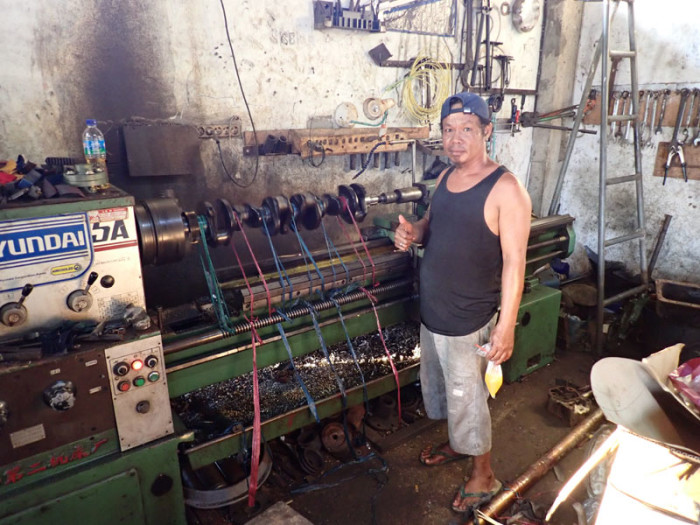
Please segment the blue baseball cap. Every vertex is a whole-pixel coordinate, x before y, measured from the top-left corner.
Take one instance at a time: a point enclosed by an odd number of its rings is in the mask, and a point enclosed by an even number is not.
[[[460,113],[473,114],[485,121],[490,121],[490,111],[486,102],[479,96],[473,93],[467,92],[461,92],[447,98],[442,106],[441,113],[441,123],[449,115],[455,113]],[[461,104],[457,107],[452,106],[456,104]]]

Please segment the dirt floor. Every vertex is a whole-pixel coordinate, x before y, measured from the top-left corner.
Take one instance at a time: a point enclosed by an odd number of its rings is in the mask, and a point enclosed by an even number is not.
[[[439,444],[447,440],[446,424],[441,421],[427,426],[428,420],[420,420],[382,440],[377,438],[379,447],[369,447],[376,455],[366,461],[340,467],[344,463],[326,454],[325,470],[335,467],[339,470],[322,478],[304,475],[296,461],[281,442],[271,444],[275,465],[269,477],[258,493],[258,506],[254,509],[247,508],[244,503],[213,511],[189,511],[189,521],[194,524],[245,523],[277,501],[284,501],[315,525],[373,524],[382,525],[459,524],[465,521],[449,507],[459,485],[470,470],[470,460],[454,462],[436,467],[422,466],[418,459],[420,451],[428,444]],[[588,352],[558,352],[555,361],[525,377],[519,382],[504,385],[496,398],[490,401],[493,425],[493,464],[496,474],[507,486],[570,432],[571,426],[547,410],[548,390],[562,380],[581,386],[589,384],[589,370],[596,359]],[[585,441],[520,497],[545,512],[565,481],[585,460],[587,451]],[[586,499],[585,488],[580,488],[558,512],[551,523],[566,525],[577,524],[577,518],[570,503]],[[292,488],[310,490],[304,493],[291,492]],[[504,523],[508,516],[506,511],[499,519]]]

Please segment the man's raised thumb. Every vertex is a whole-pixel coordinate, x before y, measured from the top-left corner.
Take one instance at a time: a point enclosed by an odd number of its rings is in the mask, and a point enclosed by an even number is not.
[[[398,218],[399,222],[399,224],[406,224],[408,222],[403,215],[399,214]]]

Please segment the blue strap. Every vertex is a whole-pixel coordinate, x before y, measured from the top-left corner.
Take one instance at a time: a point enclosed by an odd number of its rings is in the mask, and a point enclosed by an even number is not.
[[[359,364],[357,356],[344,320],[340,304],[332,297],[330,299],[336,307],[340,321],[346,337],[347,344],[353,359],[356,368],[361,378],[363,390],[363,400],[367,411],[369,411],[368,402],[368,394],[366,382],[361,368]]]
[[[276,323],[276,326],[281,337],[289,357],[293,370],[295,376],[298,381],[307,400],[309,408],[317,423],[321,423],[320,422],[315,403],[306,386],[294,363],[294,360],[290,345],[284,330],[280,323]],[[286,318],[287,317],[277,310],[279,314]]]
[[[292,228],[305,255],[305,261],[306,259],[306,255],[313,265],[321,281],[321,295],[323,298],[323,293],[325,289],[325,282],[322,274],[316,262],[311,254],[298,229],[294,218],[294,214],[292,214],[291,219],[292,224]],[[310,285],[311,287],[311,276],[307,266],[307,273],[309,277]]]
[[[263,219],[262,223],[273,257],[278,274],[280,283],[283,291],[283,299],[286,289],[284,281],[285,279],[289,285],[290,292],[289,297],[290,301],[293,297],[293,286],[289,277],[274,247],[266,221]],[[284,280],[282,279],[284,274]]]
[[[338,259],[344,270],[346,275],[346,286],[350,284],[350,274],[348,269],[341,257],[337,249],[332,241],[328,235],[322,221],[321,225],[324,235],[328,249],[331,260],[331,264],[333,260],[332,254],[330,256],[331,248]],[[335,271],[334,276],[335,278]]]
[[[341,402],[343,417],[343,428],[346,441],[354,459],[357,458],[348,429],[346,420],[347,410],[347,396],[342,381],[335,368],[330,358],[329,352],[326,346],[317,318],[317,313],[311,304],[305,301],[304,304],[309,310],[318,339],[323,353],[328,363],[338,386],[341,396]]]

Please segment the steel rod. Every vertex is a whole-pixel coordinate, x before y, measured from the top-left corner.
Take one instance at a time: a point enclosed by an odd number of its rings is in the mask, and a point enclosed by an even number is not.
[[[172,342],[164,342],[164,354],[168,355],[206,343],[211,343],[225,338],[227,336],[219,329],[215,329],[208,332]],[[373,296],[405,287],[413,287],[413,278],[396,281],[371,289]],[[274,312],[272,315],[256,319],[253,325],[256,329],[272,325],[278,322],[285,322],[285,318]],[[368,300],[365,294],[360,290],[349,294],[339,295],[335,299],[339,306],[364,299]],[[304,306],[298,306],[284,314],[290,319],[301,317],[310,313],[309,307]],[[320,311],[335,308],[335,303],[329,300],[325,300],[311,303],[315,310]],[[251,324],[248,320],[236,324],[234,328],[237,335],[250,330]]]
[[[512,483],[508,484],[508,488],[495,496],[487,506],[479,510],[488,517],[495,517],[510,505],[532,485],[541,478],[557,463],[582,441],[586,436],[598,428],[605,420],[602,410],[598,408],[587,418],[578,425],[548,452],[534,463]],[[468,521],[468,525],[474,525],[474,519]]]

